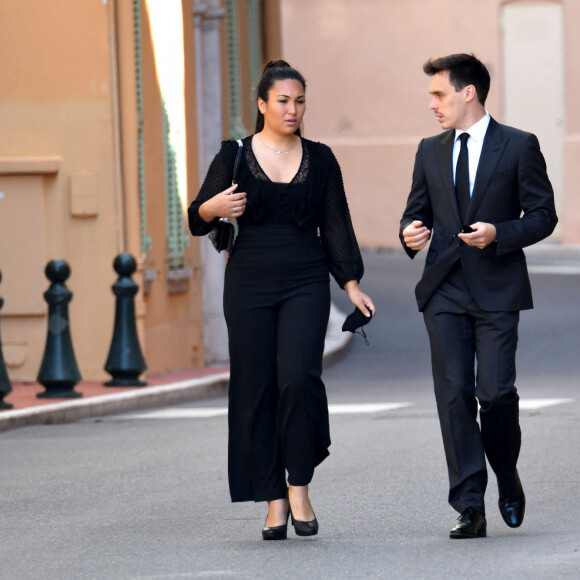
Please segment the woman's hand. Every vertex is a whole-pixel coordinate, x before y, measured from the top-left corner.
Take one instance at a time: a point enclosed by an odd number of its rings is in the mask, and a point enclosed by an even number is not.
[[[246,205],[246,193],[233,193],[239,185],[235,184],[229,188],[219,193],[202,204],[199,209],[199,216],[206,222],[210,222],[217,218],[226,217],[230,218],[235,217],[240,217],[244,213]]]
[[[367,317],[376,313],[376,309],[372,300],[372,299],[362,292],[357,281],[352,279],[351,281],[347,282],[344,287],[350,301],[354,305]]]

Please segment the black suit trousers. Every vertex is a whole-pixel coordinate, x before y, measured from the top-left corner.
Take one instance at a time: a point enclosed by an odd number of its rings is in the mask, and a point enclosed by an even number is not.
[[[519,312],[488,312],[478,307],[469,290],[459,262],[428,303],[424,311],[424,318],[430,341],[435,393],[449,476],[449,503],[460,513],[470,506],[485,514],[484,495],[487,483],[486,456],[496,475],[510,474],[515,470],[521,442],[518,412],[518,396],[515,385],[516,372],[515,359],[518,337]],[[480,426],[477,422],[478,400],[480,408]]]

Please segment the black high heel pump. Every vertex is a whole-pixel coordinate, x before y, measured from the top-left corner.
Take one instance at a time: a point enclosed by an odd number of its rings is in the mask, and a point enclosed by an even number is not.
[[[288,519],[290,511],[288,510],[285,524],[278,526],[268,527],[270,526],[265,526],[262,531],[263,540],[287,540],[287,529]]]
[[[290,512],[291,518],[291,522],[294,527],[296,535],[301,536],[312,536],[317,535],[319,530],[319,526],[315,515],[314,520],[308,521],[301,521],[294,519],[291,510]]]

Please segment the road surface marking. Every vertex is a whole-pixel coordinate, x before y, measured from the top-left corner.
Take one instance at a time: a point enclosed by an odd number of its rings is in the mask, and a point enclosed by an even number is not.
[[[223,407],[201,407],[199,408],[169,408],[140,413],[118,415],[113,418],[134,419],[182,419],[209,418],[227,415],[227,408]],[[389,411],[395,410],[413,405],[413,403],[379,403],[357,404],[333,404],[329,405],[329,413],[334,415],[357,414],[366,414]]]
[[[519,404],[520,409],[527,410],[535,410],[547,407],[564,404],[571,403],[575,401],[572,399],[520,399]]]
[[[412,403],[407,402],[403,403],[379,403],[357,404],[329,404],[329,413],[338,415],[349,414],[364,414],[389,411],[398,409],[414,405]]]
[[[573,265],[528,265],[528,272],[535,274],[545,274],[568,275],[580,275],[580,265]]]
[[[227,407],[198,407],[196,408],[167,408],[138,413],[118,415],[111,417],[115,419],[198,419],[218,417],[227,415]],[[414,405],[414,403],[404,402],[402,403],[373,403],[351,404],[329,404],[329,411],[330,415],[345,415],[370,414],[397,410]],[[542,408],[574,402],[574,399],[520,399],[519,405],[521,410],[537,410]]]

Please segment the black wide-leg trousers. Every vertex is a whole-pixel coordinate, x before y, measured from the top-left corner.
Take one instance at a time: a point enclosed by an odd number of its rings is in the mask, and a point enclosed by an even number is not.
[[[297,486],[308,485],[312,479],[315,467],[327,457],[330,443],[328,408],[325,388],[321,379],[324,344],[330,309],[330,292],[326,259],[316,235],[305,235],[297,230],[280,227],[274,229],[276,237],[264,244],[263,237],[268,235],[269,227],[249,230],[252,235],[238,239],[226,270],[226,284],[224,294],[224,310],[228,327],[230,356],[228,471],[231,501],[268,501],[286,497],[286,471],[289,484]],[[274,257],[272,243],[281,251]]]
[[[521,444],[521,433],[519,423],[519,398],[515,385],[516,372],[515,361],[518,337],[519,312],[490,312],[481,310],[473,300],[460,267],[456,267],[429,302],[424,311],[424,318],[430,341],[435,393],[449,476],[449,504],[461,513],[470,506],[485,514],[484,495],[487,483],[486,456],[496,476],[508,475],[515,471]],[[480,426],[477,422],[478,400],[480,408]]]

